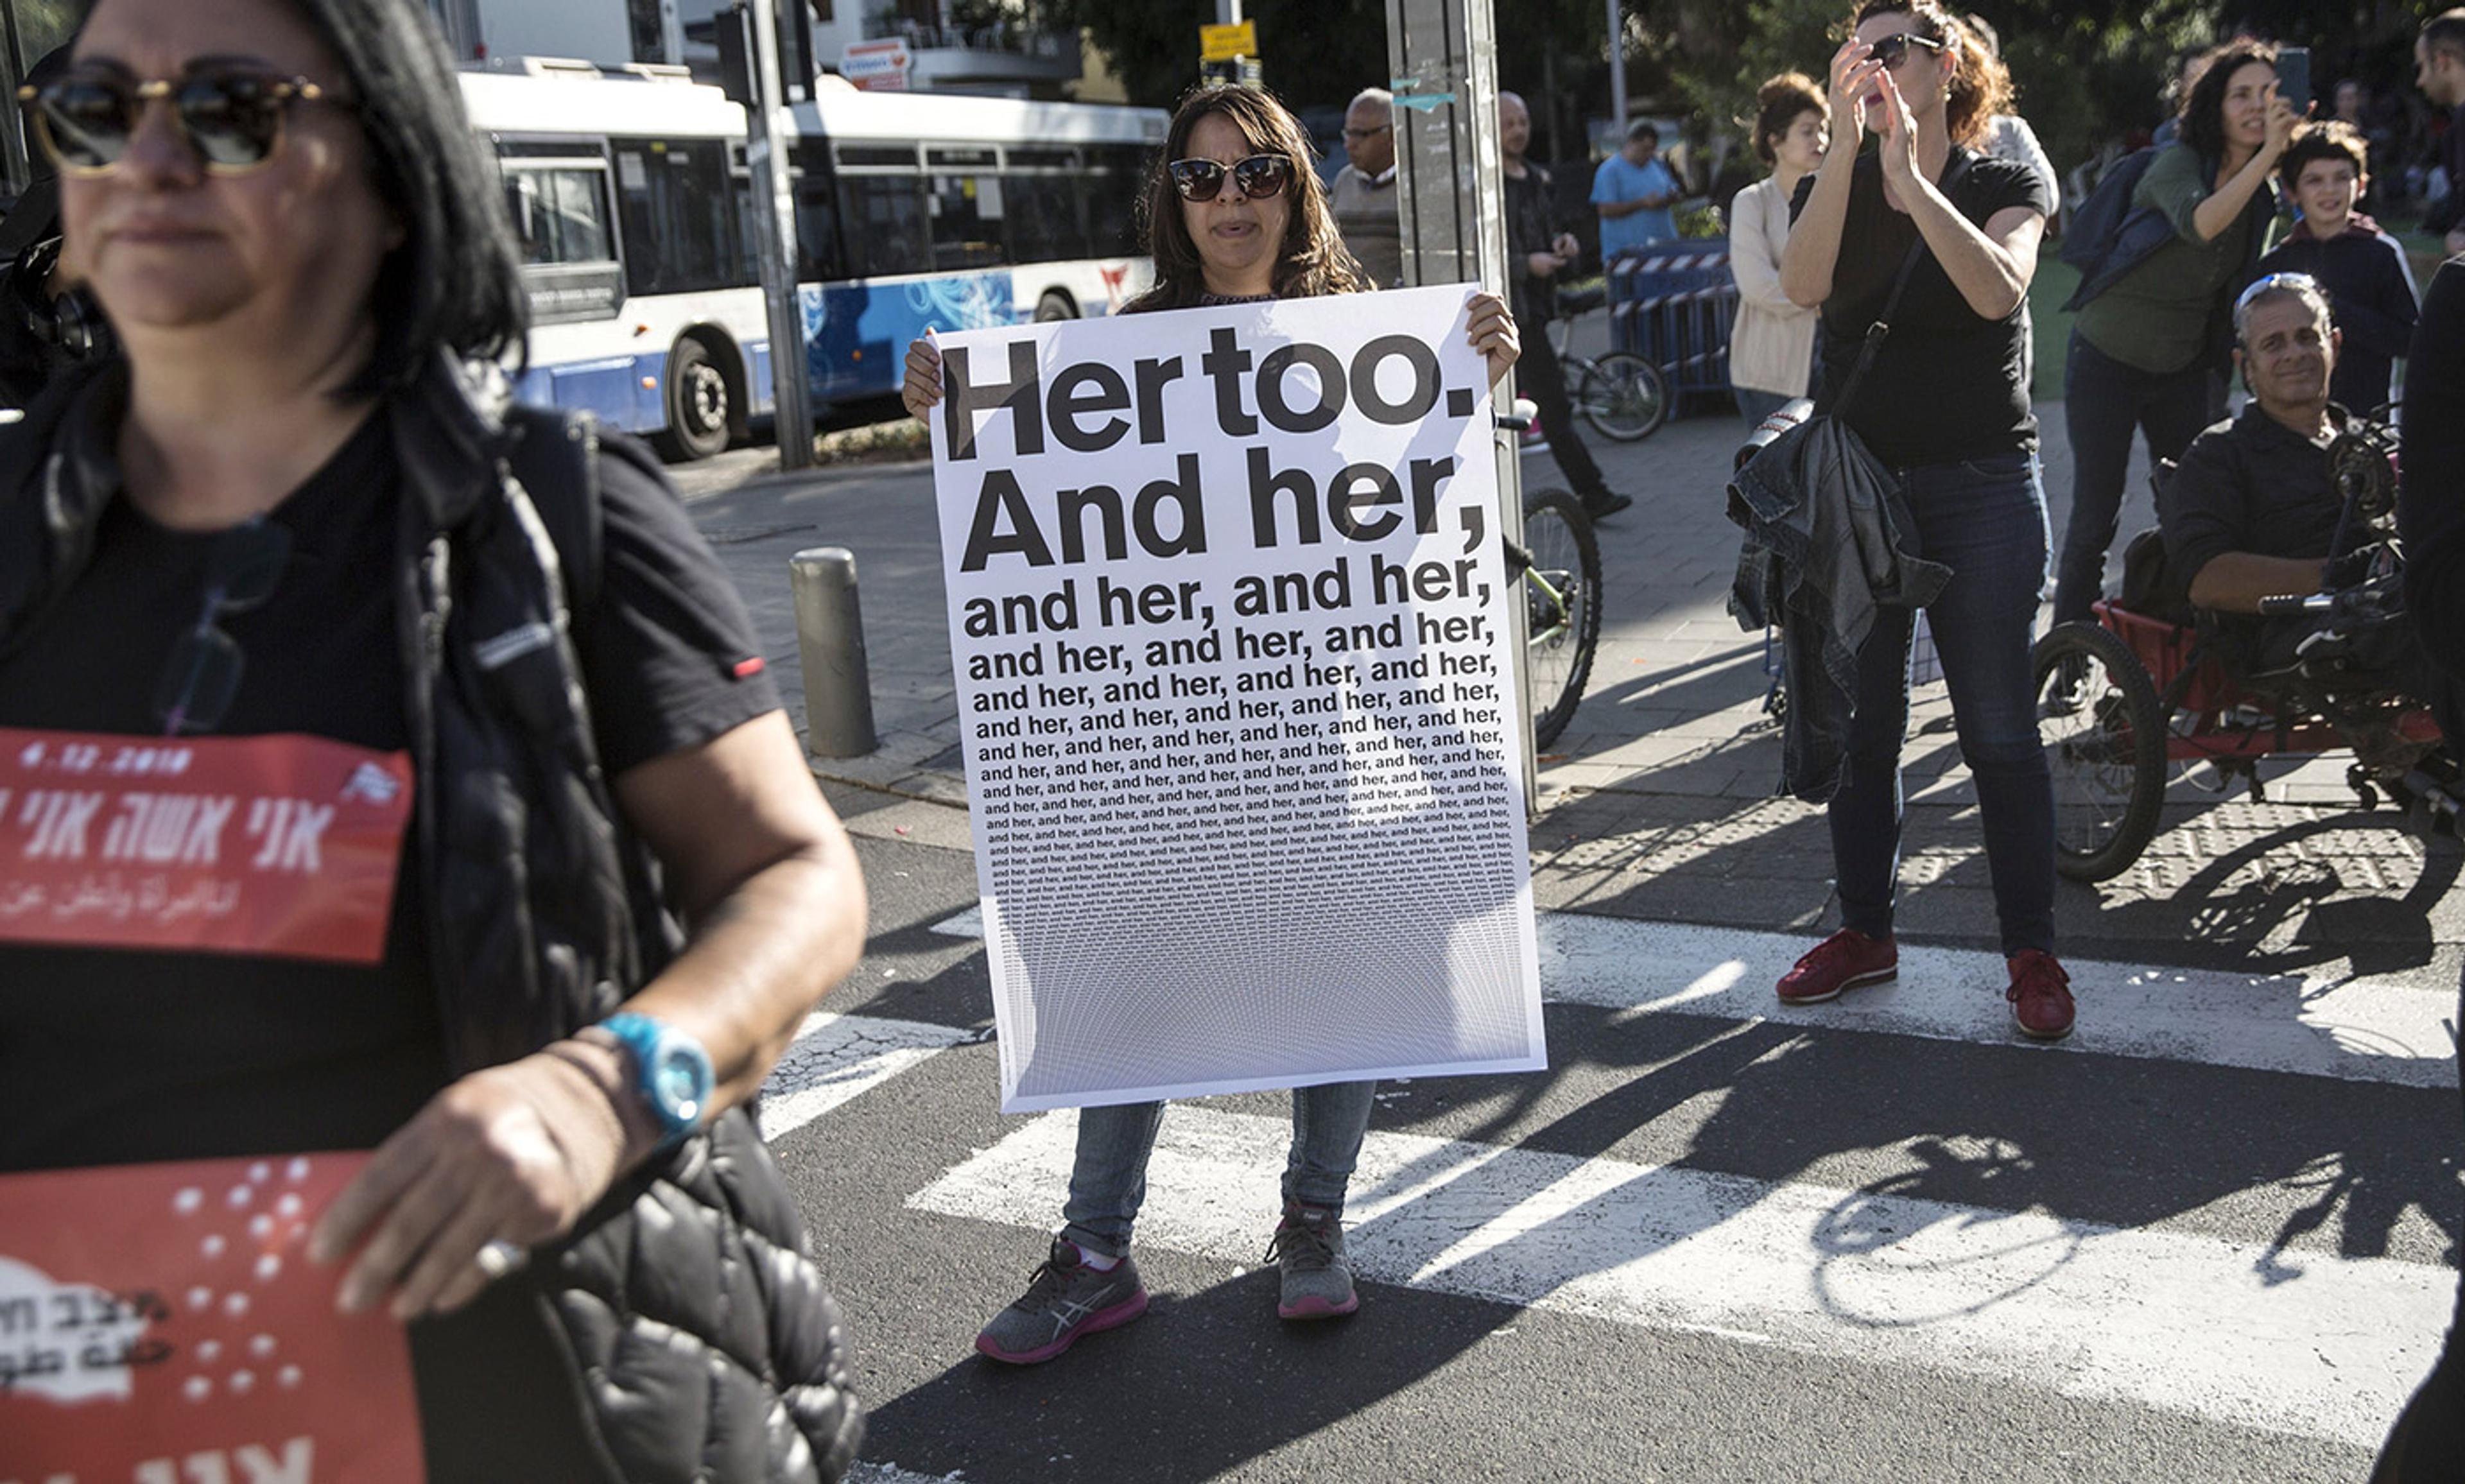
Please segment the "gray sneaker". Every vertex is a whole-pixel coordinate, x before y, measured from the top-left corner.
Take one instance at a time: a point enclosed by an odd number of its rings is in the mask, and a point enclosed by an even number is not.
[[[1112,1270],[1100,1272],[1083,1261],[1080,1248],[1056,1234],[1047,1260],[1035,1270],[1026,1294],[987,1324],[976,1340],[976,1350],[990,1359],[1013,1364],[1039,1363],[1058,1356],[1083,1336],[1128,1323],[1145,1312],[1149,1302],[1132,1259],[1125,1254]]]
[[[1280,1278],[1279,1318],[1290,1320],[1325,1318],[1350,1314],[1360,1306],[1345,1251],[1340,1216],[1330,1209],[1288,1204],[1266,1257],[1277,1264]]]

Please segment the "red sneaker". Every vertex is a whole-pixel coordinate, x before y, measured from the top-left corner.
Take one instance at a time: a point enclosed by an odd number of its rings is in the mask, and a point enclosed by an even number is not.
[[[1891,940],[1878,941],[1857,931],[1844,928],[1834,933],[1808,952],[1777,985],[1778,998],[1787,1005],[1810,1005],[1832,1000],[1846,989],[1894,980],[1897,975],[1897,948]]]
[[[2040,950],[2025,950],[2008,961],[2011,979],[2006,996],[2011,1005],[2014,1024],[2023,1034],[2040,1041],[2057,1041],[2071,1034],[2075,1018],[2075,1006],[2067,973],[2053,956]]]

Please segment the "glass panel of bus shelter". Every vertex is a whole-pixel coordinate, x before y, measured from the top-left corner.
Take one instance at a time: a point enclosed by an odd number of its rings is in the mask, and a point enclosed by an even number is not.
[[[1074,150],[1011,148],[1006,153],[1008,168],[1001,178],[1010,261],[1020,264],[1077,259],[1093,255],[1083,212],[1077,154]]]
[[[839,196],[851,274],[857,277],[877,277],[925,272],[932,266],[922,178],[912,175],[842,174],[839,179]]]
[[[629,292],[636,296],[750,286],[751,255],[744,241],[736,190],[732,189],[727,150],[722,141],[611,140],[616,162]]]

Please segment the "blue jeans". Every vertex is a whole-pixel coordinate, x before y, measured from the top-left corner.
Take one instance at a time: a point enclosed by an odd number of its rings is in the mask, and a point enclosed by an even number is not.
[[[1750,433],[1774,412],[1794,399],[1788,394],[1740,387],[1732,387],[1733,397]]]
[[[1145,1175],[1165,1104],[1149,1102],[1082,1109],[1062,1235],[1082,1248],[1114,1256],[1125,1252],[1145,1193]],[[1293,1134],[1281,1191],[1286,1202],[1341,1212],[1372,1110],[1375,1081],[1316,1085],[1293,1090]]]
[[[1921,555],[1951,566],[1953,577],[1926,611],[1952,704],[1961,752],[1974,778],[2004,954],[2053,949],[2054,813],[2049,772],[2039,740],[2031,659],[2032,632],[2050,545],[2038,464],[2032,454],[2009,454],[1973,462],[1927,466],[1899,472]],[[1859,653],[1857,696],[1844,777],[1828,813],[1844,925],[1880,940],[1891,935],[1902,813],[1899,762],[1907,723],[1913,613],[1907,609],[1883,609]]]
[[[2117,534],[2135,430],[2145,434],[2151,461],[2179,458],[2193,437],[2218,418],[2216,379],[2202,361],[2171,374],[2144,372],[2103,354],[2074,331],[2067,351],[2065,407],[2067,430],[2074,459],[2074,495],[2062,547],[2054,614],[2056,623],[2087,619],[2102,591],[2106,560]]]

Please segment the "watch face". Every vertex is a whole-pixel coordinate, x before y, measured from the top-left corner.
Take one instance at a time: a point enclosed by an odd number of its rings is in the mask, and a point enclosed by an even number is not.
[[[709,1092],[710,1074],[706,1062],[689,1046],[663,1046],[650,1075],[659,1102],[678,1120],[689,1122],[699,1118]]]

